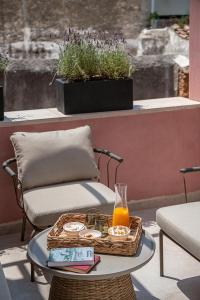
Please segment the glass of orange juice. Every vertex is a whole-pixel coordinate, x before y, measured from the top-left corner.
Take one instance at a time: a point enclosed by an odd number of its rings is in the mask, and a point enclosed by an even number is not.
[[[129,212],[127,202],[127,185],[123,183],[119,183],[115,184],[115,202],[112,219],[112,226],[122,225],[125,226],[129,227]]]

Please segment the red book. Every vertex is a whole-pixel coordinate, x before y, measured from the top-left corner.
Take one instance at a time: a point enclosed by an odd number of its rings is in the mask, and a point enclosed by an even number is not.
[[[57,269],[60,268],[59,269],[71,272],[80,273],[88,273],[92,270],[94,266],[98,264],[100,261],[100,256],[96,255],[94,257],[94,264],[92,265],[78,265],[72,266],[60,267],[56,267]]]

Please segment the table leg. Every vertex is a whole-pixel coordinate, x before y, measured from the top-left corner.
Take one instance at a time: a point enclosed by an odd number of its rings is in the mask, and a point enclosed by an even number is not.
[[[58,277],[54,276],[52,280],[49,298],[49,300],[101,300],[99,299],[108,300],[136,300],[135,294],[132,283],[131,277],[129,274],[109,279],[97,280],[77,280]]]

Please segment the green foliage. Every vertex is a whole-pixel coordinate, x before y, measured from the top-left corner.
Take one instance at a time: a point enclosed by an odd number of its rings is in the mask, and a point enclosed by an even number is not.
[[[99,57],[100,71],[101,77],[111,79],[117,79],[127,77],[131,76],[130,75],[131,67],[130,67],[128,58],[122,50],[118,49],[111,51],[105,51],[101,53]]]
[[[58,65],[58,74],[63,76],[66,79],[71,81],[80,80],[85,80],[89,79],[93,76],[94,77],[98,76],[98,58],[94,46],[86,44],[86,43],[77,44],[73,43],[68,43],[70,44],[66,44],[63,50],[61,50]]]
[[[186,25],[190,24],[189,23],[189,16],[181,16],[179,19],[178,17],[176,23],[182,28]]]
[[[131,70],[129,60],[127,55],[124,50],[121,49],[117,42],[117,39],[114,39],[113,42],[109,39],[103,41],[90,36],[86,38],[84,38],[79,35],[78,36],[73,34],[73,38],[70,31],[70,38],[69,36],[63,48],[61,48],[59,58],[58,65],[58,69],[57,73],[69,81],[87,80],[102,79],[113,79],[126,78],[131,75]]]
[[[8,59],[4,56],[1,54],[0,55],[0,71],[4,71],[5,70],[8,63]]]
[[[150,13],[149,17],[149,21],[156,20],[160,19],[159,18],[159,16],[158,12],[154,11],[156,12]]]

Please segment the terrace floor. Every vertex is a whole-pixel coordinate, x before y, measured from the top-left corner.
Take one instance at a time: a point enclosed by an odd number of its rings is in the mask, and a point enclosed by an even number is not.
[[[133,281],[136,291],[137,300],[154,300],[158,299],[167,300],[186,300],[184,299],[196,300],[200,300],[200,266],[198,262],[188,254],[165,237],[164,243],[165,247],[164,257],[165,261],[165,277],[161,278],[159,275],[159,264],[158,241],[158,237],[159,229],[155,221],[155,215],[156,209],[149,209],[147,210],[141,210],[133,213],[142,217],[143,219],[144,228],[150,232],[155,239],[157,245],[155,255],[149,263],[137,271],[133,273]],[[11,234],[9,235],[0,236],[0,258],[11,293],[14,300],[35,300],[48,299],[49,288],[50,286],[40,270],[37,271],[35,284],[30,282],[30,267],[26,257],[26,253],[27,243],[21,243],[19,240],[19,234]]]

